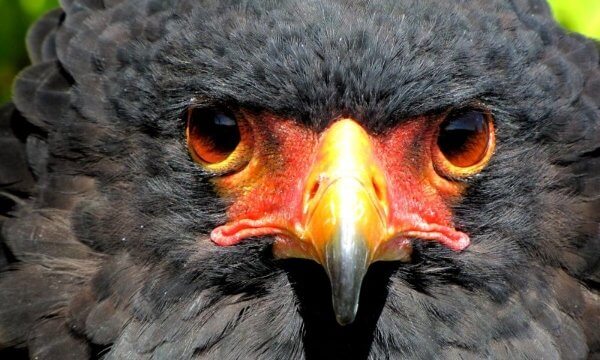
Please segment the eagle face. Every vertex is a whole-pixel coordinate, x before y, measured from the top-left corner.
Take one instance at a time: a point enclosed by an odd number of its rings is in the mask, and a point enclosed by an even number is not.
[[[15,83],[14,108],[5,108],[0,129],[17,162],[0,159],[0,170],[13,173],[18,181],[1,181],[4,197],[15,201],[1,218],[5,270],[0,277],[0,300],[10,305],[0,312],[0,348],[27,348],[30,356],[45,358],[290,358],[542,358],[584,358],[600,352],[598,284],[600,280],[599,202],[600,78],[598,53],[592,41],[564,33],[553,21],[543,1],[372,1],[367,3],[303,1],[266,2],[121,0],[113,1],[71,0],[41,20],[30,33],[28,41],[33,63]]]

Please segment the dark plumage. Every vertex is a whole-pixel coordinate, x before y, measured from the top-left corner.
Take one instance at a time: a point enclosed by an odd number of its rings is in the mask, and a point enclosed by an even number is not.
[[[0,113],[0,349],[0,357],[21,356],[44,359],[103,357],[107,359],[208,359],[433,358],[478,358],[579,359],[600,357],[600,66],[596,44],[557,27],[542,0],[438,1],[330,1],[62,0],[62,7],[41,19],[29,33],[28,46],[33,64],[17,77],[13,100]],[[435,114],[477,102],[494,114],[497,148],[487,168],[466,180],[466,192],[453,207],[453,222],[472,239],[470,247],[458,253],[432,242],[416,241],[410,262],[374,263],[365,279],[356,321],[343,327],[336,323],[331,306],[329,280],[320,266],[306,260],[274,260],[271,235],[252,238],[230,247],[218,247],[208,239],[211,231],[226,220],[228,201],[214,189],[211,175],[189,157],[182,116],[192,97],[201,98],[205,106],[225,106],[269,112],[321,133],[335,118],[351,117],[373,134],[381,134],[419,115]]]

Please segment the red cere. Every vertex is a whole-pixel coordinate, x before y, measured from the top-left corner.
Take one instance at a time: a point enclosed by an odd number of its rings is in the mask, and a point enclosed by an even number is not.
[[[211,238],[216,244],[223,246],[236,244],[248,237],[271,234],[284,233],[286,228],[294,227],[302,213],[302,192],[305,178],[312,162],[317,141],[317,135],[305,127],[299,125],[292,121],[273,118],[262,118],[260,123],[253,123],[254,129],[255,146],[253,158],[245,169],[238,173],[214,180],[222,197],[235,199],[228,212],[229,223],[212,231]]]
[[[289,240],[294,237],[302,240],[303,204],[307,191],[309,174],[317,157],[321,135],[293,121],[267,116],[250,120],[254,133],[254,148],[252,158],[246,168],[237,173],[213,180],[221,196],[233,200],[228,212],[228,223],[215,229],[211,235],[212,241],[221,246],[234,245],[249,237],[269,235],[279,235]],[[429,120],[417,118],[406,122],[386,133],[366,136],[371,145],[374,164],[382,170],[385,187],[386,200],[384,220],[390,239],[419,239],[437,242],[453,251],[462,251],[470,245],[469,235],[455,229],[452,220],[451,206],[461,195],[464,185],[445,179],[437,174],[433,165],[430,146],[433,135]]]
[[[286,234],[283,229],[265,224],[264,221],[258,220],[241,220],[231,224],[218,227],[211,232],[211,237],[212,241],[221,246],[230,246],[235,245],[247,238],[268,235]]]
[[[436,241],[455,251],[462,251],[470,245],[470,239],[468,235],[455,229],[452,222],[451,206],[459,197],[464,188],[462,184],[453,183],[441,177],[435,172],[429,147],[433,135],[426,118],[417,118],[403,124],[380,136],[374,137],[374,150],[380,166],[385,173],[390,202],[389,223],[401,230],[404,236]]]

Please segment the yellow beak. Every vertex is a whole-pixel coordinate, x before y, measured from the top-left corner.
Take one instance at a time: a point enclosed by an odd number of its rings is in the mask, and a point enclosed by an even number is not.
[[[301,241],[275,243],[274,252],[280,258],[295,257],[310,258],[320,263],[325,269],[331,281],[333,306],[338,322],[343,325],[350,323],[354,320],[357,311],[362,281],[370,264],[378,260],[401,260],[410,257],[410,249],[399,247],[392,254],[384,245],[394,233],[387,229],[388,205],[385,175],[376,162],[373,153],[370,137],[362,127],[351,119],[342,119],[333,124],[323,135],[316,158],[305,186],[302,222],[297,227],[296,235]]]

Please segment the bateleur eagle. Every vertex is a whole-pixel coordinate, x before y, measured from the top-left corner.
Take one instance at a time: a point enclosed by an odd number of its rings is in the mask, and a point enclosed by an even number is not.
[[[542,0],[374,0],[370,1],[62,0],[62,9],[50,12],[33,26],[26,39],[32,63],[15,81],[13,99],[0,114],[0,348],[1,358],[70,359],[367,359],[432,358],[597,359],[600,355],[600,71],[597,44],[578,35],[565,33],[552,19],[547,5]]]

